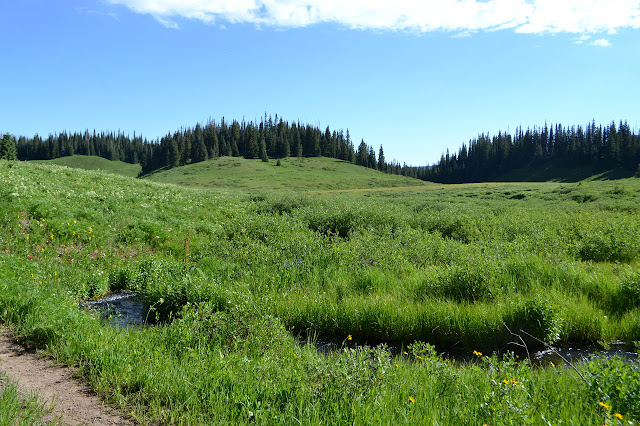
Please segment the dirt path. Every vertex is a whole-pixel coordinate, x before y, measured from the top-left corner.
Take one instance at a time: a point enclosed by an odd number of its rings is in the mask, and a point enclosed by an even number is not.
[[[14,341],[6,329],[0,328],[0,372],[6,373],[8,377],[17,382],[19,391],[24,394],[35,392],[47,401],[49,407],[53,406],[53,410],[45,420],[60,419],[63,424],[74,425],[133,425],[134,423],[113,412],[104,405],[90,388],[78,378],[73,377],[73,369],[56,365],[52,359],[38,355],[23,348]]]

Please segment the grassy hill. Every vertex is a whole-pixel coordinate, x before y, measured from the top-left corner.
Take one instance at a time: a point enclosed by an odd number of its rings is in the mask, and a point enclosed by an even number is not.
[[[272,190],[319,191],[388,188],[411,187],[420,187],[428,184],[408,177],[387,174],[339,160],[321,157],[311,158],[290,158],[281,160],[278,167],[276,159],[265,163],[260,160],[248,160],[241,157],[223,157],[198,163],[155,172],[144,178],[156,182],[176,184],[181,186],[217,189]],[[137,177],[140,171],[140,164],[133,165],[118,161],[110,161],[99,157],[75,155],[51,160],[34,161],[35,163],[52,164],[87,170],[98,170],[130,177]]]
[[[289,158],[281,160],[278,167],[275,159],[266,162],[235,157],[223,157],[151,174],[147,179],[159,182],[177,184],[183,186],[214,188],[226,188],[260,190],[278,190],[282,189],[303,191],[412,186],[421,186],[426,184],[416,179],[383,173],[339,160],[321,157],[309,158]]]
[[[34,160],[33,163],[53,164],[87,170],[99,170],[110,173],[122,175],[124,176],[135,177],[139,174],[141,168],[139,164],[131,164],[119,161],[112,161],[96,156],[73,155],[75,156],[62,157],[51,160]]]

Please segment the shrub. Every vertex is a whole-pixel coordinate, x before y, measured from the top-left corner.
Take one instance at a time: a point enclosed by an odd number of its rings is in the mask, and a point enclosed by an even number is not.
[[[518,334],[528,346],[537,347],[541,346],[541,342],[549,344],[556,342],[560,337],[563,321],[556,307],[548,300],[539,297],[535,297],[528,300],[504,316],[505,323],[513,333]]]
[[[329,211],[315,212],[309,215],[308,220],[309,228],[323,236],[337,236],[341,238],[348,238],[350,233],[356,228],[358,217],[355,212],[348,210],[338,210],[336,211]]]
[[[622,311],[626,311],[638,306],[640,306],[640,273],[634,273],[624,278],[621,283],[619,294],[616,301],[619,305]]]
[[[589,260],[602,262],[606,261],[615,262],[629,262],[636,258],[640,252],[640,235],[638,229],[634,229],[633,224],[621,223],[616,221],[605,225],[604,229],[594,230],[583,237],[581,246],[579,250],[579,255],[581,259],[587,261]]]
[[[423,299],[428,296],[442,297],[459,302],[473,302],[494,300],[499,292],[496,282],[495,268],[488,263],[479,265],[477,264],[468,264],[461,266],[455,265],[450,267],[443,273],[436,277],[434,282],[428,283],[418,289],[418,296]]]
[[[640,418],[640,365],[637,361],[629,362],[617,357],[607,359],[595,358],[588,363],[586,378],[588,388],[592,399],[603,407],[608,417],[615,413],[636,418]]]

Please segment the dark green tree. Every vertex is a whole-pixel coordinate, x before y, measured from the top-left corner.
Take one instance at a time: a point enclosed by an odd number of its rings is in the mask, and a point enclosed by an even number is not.
[[[17,152],[15,142],[10,134],[6,133],[3,137],[2,141],[0,143],[0,159],[11,160],[17,160]]]
[[[208,159],[208,154],[204,139],[204,134],[201,127],[198,122],[193,132],[193,140],[191,152],[191,162],[193,163],[205,161]]]
[[[264,134],[260,137],[259,151],[259,155],[260,159],[264,162],[268,162],[268,153],[267,146]]]
[[[174,137],[169,141],[168,160],[168,166],[172,168],[180,166],[180,154],[177,142]]]
[[[361,142],[358,147],[358,151],[356,155],[355,162],[356,165],[360,165],[366,167],[368,166],[368,149],[363,139]]]
[[[382,145],[380,145],[380,147],[378,157],[378,170],[383,172],[387,172],[387,167],[383,149]]]
[[[247,135],[246,136],[246,141],[245,152],[244,157],[247,159],[251,159],[258,158],[259,152],[258,131],[252,127],[254,126],[249,125],[246,130]]]

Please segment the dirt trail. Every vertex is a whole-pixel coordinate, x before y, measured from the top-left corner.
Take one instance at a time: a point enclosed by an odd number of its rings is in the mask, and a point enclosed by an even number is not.
[[[74,377],[74,371],[70,368],[59,366],[50,358],[41,356],[27,350],[15,342],[6,329],[0,328],[0,372],[4,372],[7,376],[18,384],[19,391],[24,394],[34,392],[41,396],[53,410],[44,420],[50,420],[57,419],[64,424],[73,425],[133,425],[133,422],[115,413],[104,405],[90,388],[79,379]]]

